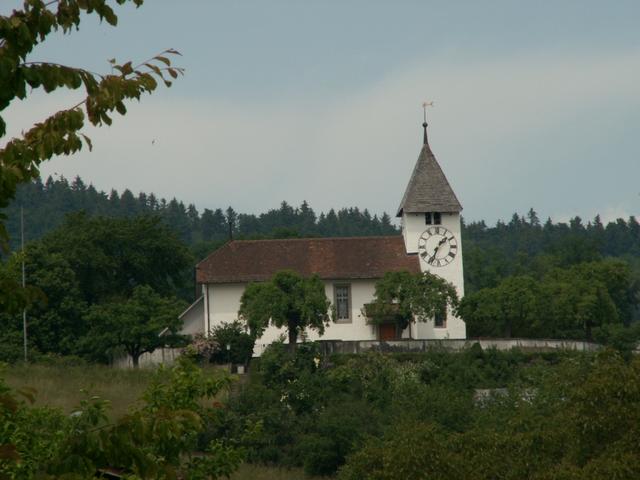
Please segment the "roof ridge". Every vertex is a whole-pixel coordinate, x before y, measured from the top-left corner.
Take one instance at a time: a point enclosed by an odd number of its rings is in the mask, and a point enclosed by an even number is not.
[[[270,242],[280,242],[313,241],[347,240],[352,240],[356,239],[360,240],[367,239],[373,239],[392,238],[401,237],[400,233],[393,235],[377,235],[355,236],[341,237],[337,236],[331,237],[305,237],[289,238],[275,239],[271,238],[265,239],[234,239],[224,245],[234,243],[247,243]]]

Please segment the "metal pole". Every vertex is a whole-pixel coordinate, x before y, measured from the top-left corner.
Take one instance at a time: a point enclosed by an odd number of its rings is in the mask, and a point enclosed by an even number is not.
[[[21,205],[21,239],[22,261],[22,286],[23,290],[26,289],[26,275],[25,270],[24,247],[24,209]],[[23,338],[24,360],[26,363],[28,360],[27,337],[27,329],[26,306],[23,309]]]

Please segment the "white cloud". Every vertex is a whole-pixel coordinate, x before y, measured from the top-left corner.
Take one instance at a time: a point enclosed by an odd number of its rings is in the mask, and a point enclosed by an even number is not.
[[[583,212],[579,213],[575,212],[568,212],[556,214],[551,218],[555,222],[561,222],[568,223],[573,217],[580,216],[584,224],[594,219],[596,215],[600,215],[601,222],[606,225],[607,223],[614,222],[619,219],[628,220],[632,215],[640,219],[640,212],[633,212],[629,210],[628,205],[614,205],[612,206],[606,206],[600,209],[587,212]]]
[[[574,130],[577,123],[600,108],[637,109],[640,102],[640,52],[634,51],[618,55],[576,58],[535,56],[458,64],[444,58],[393,73],[357,91],[326,98],[293,99],[290,103],[230,103],[214,95],[195,99],[175,99],[169,89],[130,105],[127,117],[116,116],[113,127],[88,130],[95,144],[94,152],[53,160],[42,167],[44,176],[56,172],[69,177],[79,175],[103,189],[128,187],[135,192],[142,190],[195,203],[199,208],[232,206],[240,211],[260,212],[278,205],[282,199],[297,204],[306,198],[316,210],[355,205],[394,214],[421,145],[421,100],[435,99],[435,108],[429,112],[431,145],[471,218],[493,218],[543,204],[543,216],[574,209],[574,203],[564,203],[563,196],[582,198],[581,186],[564,180],[553,183],[554,171],[536,171],[550,167],[551,162],[567,162],[571,168],[580,169],[576,153],[595,138],[566,138],[567,145],[535,145],[535,137],[550,131]],[[8,110],[7,120],[13,134],[48,112],[71,104],[76,97],[36,95],[29,101]],[[554,146],[569,154],[564,157],[549,155]],[[546,196],[556,198],[551,207]]]

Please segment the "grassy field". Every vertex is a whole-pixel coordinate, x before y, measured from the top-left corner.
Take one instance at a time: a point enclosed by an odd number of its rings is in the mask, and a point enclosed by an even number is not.
[[[307,477],[301,469],[283,469],[271,467],[248,465],[243,465],[235,474],[231,476],[231,480],[319,480],[322,478],[329,478],[327,477]]]
[[[152,378],[153,369],[119,369],[98,365],[83,365],[77,366],[36,364],[6,366],[0,373],[5,379],[8,385],[14,388],[30,387],[36,390],[36,405],[57,407],[70,414],[86,395],[97,395],[111,402],[111,418],[115,419],[126,413],[131,406],[136,404]],[[232,476],[232,480],[320,480],[316,477],[307,477],[301,469],[287,470],[273,467],[244,465]]]
[[[31,365],[14,365],[6,367],[1,374],[6,380],[9,386],[14,388],[29,387],[36,389],[36,405],[45,405],[62,408],[65,412],[70,413],[86,395],[83,390],[90,395],[97,395],[110,401],[112,407],[111,414],[112,418],[117,418],[126,413],[130,406],[136,403],[149,383],[153,371],[144,369],[136,370],[122,370],[100,365],[80,366],[56,365]]]

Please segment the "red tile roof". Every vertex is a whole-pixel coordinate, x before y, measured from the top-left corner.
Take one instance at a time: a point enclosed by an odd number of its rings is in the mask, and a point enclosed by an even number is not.
[[[316,274],[323,279],[353,279],[380,278],[388,271],[398,271],[405,270],[416,273],[420,272],[419,261],[417,255],[406,255],[403,236],[387,236],[383,237],[314,238],[269,240],[242,240],[230,241],[196,265],[196,282],[201,283],[241,283],[267,280],[280,270],[289,269],[295,271],[304,276]]]

